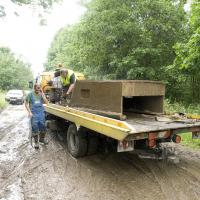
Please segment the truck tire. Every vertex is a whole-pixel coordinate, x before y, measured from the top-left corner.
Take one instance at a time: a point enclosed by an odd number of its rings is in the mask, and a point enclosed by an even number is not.
[[[97,151],[98,146],[99,142],[99,138],[95,136],[89,135],[88,136],[88,148],[87,155],[94,155]]]
[[[85,156],[87,152],[87,140],[84,133],[83,134],[81,129],[77,130],[77,128],[75,124],[71,124],[68,129],[67,134],[67,144],[68,150],[71,155],[76,158]]]

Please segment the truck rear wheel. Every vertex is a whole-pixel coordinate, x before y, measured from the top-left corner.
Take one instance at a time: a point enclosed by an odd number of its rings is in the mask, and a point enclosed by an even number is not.
[[[71,124],[68,129],[67,134],[67,142],[68,150],[71,155],[76,158],[81,157],[86,155],[87,151],[87,140],[84,133],[82,133],[82,129],[77,130],[77,128],[75,124]]]

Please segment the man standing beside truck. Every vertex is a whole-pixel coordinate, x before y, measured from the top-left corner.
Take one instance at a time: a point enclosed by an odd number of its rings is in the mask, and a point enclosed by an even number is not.
[[[48,144],[48,142],[45,137],[46,133],[45,122],[45,115],[43,103],[44,103],[48,104],[48,101],[45,96],[43,92],[38,84],[35,84],[34,86],[34,90],[27,95],[25,102],[25,106],[28,112],[31,122],[31,130],[32,128],[31,137],[31,141],[33,137],[34,139],[35,145],[35,149],[39,149],[39,142],[43,143],[44,144]]]

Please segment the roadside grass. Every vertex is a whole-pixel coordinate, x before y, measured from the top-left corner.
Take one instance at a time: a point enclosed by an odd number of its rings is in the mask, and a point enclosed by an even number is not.
[[[200,105],[190,105],[186,106],[182,103],[176,103],[178,102],[172,103],[167,99],[166,99],[164,103],[164,106],[165,114],[173,114],[179,112],[187,114],[200,115]],[[180,134],[181,138],[182,138],[181,143],[182,144],[185,146],[189,147],[193,149],[200,149],[200,139],[192,139],[192,133],[184,133]]]
[[[184,134],[180,134],[182,141],[181,139],[181,144],[184,144],[182,145],[187,146],[193,149],[200,149],[200,139],[192,139],[192,133],[182,133]]]
[[[167,98],[164,103],[164,110],[166,114],[173,114],[179,112],[189,114],[200,115],[200,104],[194,105],[192,104],[187,106],[182,103],[177,103],[179,102],[171,103]]]
[[[7,102],[5,100],[5,92],[1,91],[0,92],[0,111],[4,109],[7,105]]]

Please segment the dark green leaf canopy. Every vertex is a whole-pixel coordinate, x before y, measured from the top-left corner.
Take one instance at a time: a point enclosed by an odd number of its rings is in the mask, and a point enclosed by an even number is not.
[[[177,41],[181,41],[185,34],[185,30],[184,26],[185,20],[185,13],[183,8],[184,2],[180,1],[175,2],[168,0],[133,0],[93,0],[86,4],[87,11],[79,23],[71,27],[66,27],[58,32],[49,50],[48,61],[46,65],[48,69],[61,62],[68,66],[77,70],[82,71],[92,78],[115,79],[161,79],[162,67],[172,64],[175,57],[173,47]]]

